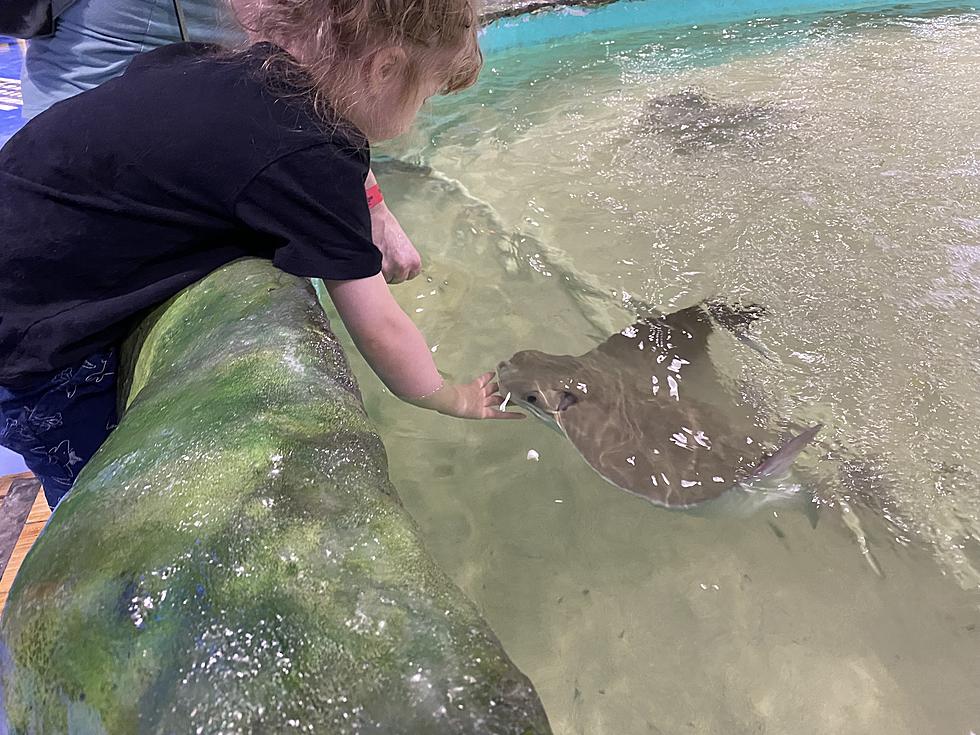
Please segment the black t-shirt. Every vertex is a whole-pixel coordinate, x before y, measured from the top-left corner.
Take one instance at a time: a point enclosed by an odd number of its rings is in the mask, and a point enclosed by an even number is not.
[[[347,125],[320,123],[306,100],[264,80],[261,62],[278,49],[261,43],[244,55],[226,56],[199,44],[176,44],[137,57],[122,77],[58,104],[30,122],[0,150],[0,385],[19,388],[120,341],[136,317],[229,261],[245,256],[267,257],[279,268],[299,276],[346,280],[370,277],[380,272],[381,255],[372,242],[364,184],[369,165],[368,143]]]

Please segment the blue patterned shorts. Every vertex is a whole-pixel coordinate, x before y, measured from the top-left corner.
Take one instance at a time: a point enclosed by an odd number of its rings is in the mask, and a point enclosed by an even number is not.
[[[78,473],[108,436],[117,423],[116,399],[117,375],[117,357],[114,349],[88,357],[82,364],[64,369],[28,388],[15,390],[0,387],[0,444],[22,455],[27,466],[41,480],[49,506],[53,508],[68,493]]]

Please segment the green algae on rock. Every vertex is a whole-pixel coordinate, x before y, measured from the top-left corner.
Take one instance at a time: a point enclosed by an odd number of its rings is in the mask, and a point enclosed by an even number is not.
[[[126,408],[120,425],[85,469],[28,556],[15,582],[0,628],[0,733],[231,733],[542,734],[551,732],[538,696],[470,602],[430,558],[388,479],[385,450],[363,410],[355,381],[308,282],[277,271],[266,261],[244,260],[228,265],[179,295],[145,321],[128,347]]]

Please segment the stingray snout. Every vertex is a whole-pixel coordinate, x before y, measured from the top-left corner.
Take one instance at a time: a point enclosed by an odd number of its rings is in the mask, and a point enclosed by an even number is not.
[[[512,380],[522,373],[522,365],[528,365],[533,366],[536,356],[544,354],[533,350],[525,350],[514,354],[510,359],[501,361],[497,366],[496,370],[498,379],[502,386],[508,378]]]
[[[502,392],[506,392],[506,383],[511,372],[511,367],[509,361],[501,361],[496,367],[496,375],[498,383]]]

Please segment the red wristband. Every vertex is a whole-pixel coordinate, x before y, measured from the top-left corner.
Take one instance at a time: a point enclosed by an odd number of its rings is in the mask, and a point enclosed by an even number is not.
[[[379,184],[375,184],[367,189],[366,190],[366,195],[369,208],[373,208],[382,203],[384,200]]]

